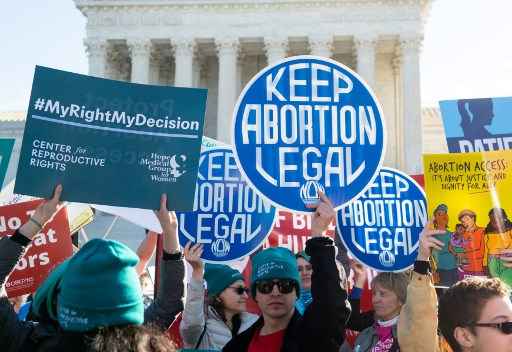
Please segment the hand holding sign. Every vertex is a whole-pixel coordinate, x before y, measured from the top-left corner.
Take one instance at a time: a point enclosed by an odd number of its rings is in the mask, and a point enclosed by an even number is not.
[[[350,267],[354,273],[354,286],[363,289],[366,282],[367,276],[367,271],[364,265],[355,260],[352,259],[350,262]]]
[[[191,266],[193,270],[192,275],[193,278],[198,281],[203,281],[203,271],[204,265],[201,256],[203,252],[203,244],[193,244],[192,242],[188,242],[184,249],[184,255],[185,259]]]
[[[177,232],[177,218],[175,212],[167,210],[167,195],[162,193],[160,203],[160,209],[154,212],[159,221],[162,228],[163,242],[163,247],[166,252],[170,254],[177,253],[179,252],[179,244]]]
[[[320,237],[335,217],[335,212],[332,204],[328,197],[323,193],[319,192],[320,201],[315,205],[308,205],[306,207],[316,209],[312,216],[311,233],[312,237]]]
[[[42,203],[36,208],[34,213],[29,219],[29,221],[22,225],[19,231],[21,234],[30,239],[37,234],[54,215],[58,211],[58,207],[61,194],[63,189],[62,185],[57,185],[54,190],[52,197],[48,200]]]
[[[435,238],[436,234],[437,235],[445,234],[446,230],[433,230],[433,220],[431,219],[427,224],[420,235],[419,247],[417,259],[419,261],[429,261],[433,249],[440,250],[443,248],[443,242]]]

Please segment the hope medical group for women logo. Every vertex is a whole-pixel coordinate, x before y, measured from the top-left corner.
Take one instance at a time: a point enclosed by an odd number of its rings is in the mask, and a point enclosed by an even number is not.
[[[373,92],[359,76],[344,65],[329,59],[312,56],[298,56],[286,59],[264,69],[249,82],[240,96],[234,111],[232,129],[234,152],[240,170],[250,184],[275,206],[299,212],[309,212],[307,205],[317,203],[319,191],[328,195],[337,210],[363,193],[376,177],[383,161],[386,139],[382,110]]]

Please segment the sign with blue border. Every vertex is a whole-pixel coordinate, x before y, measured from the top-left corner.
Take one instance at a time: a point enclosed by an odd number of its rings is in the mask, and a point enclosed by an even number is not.
[[[161,193],[168,193],[168,209],[185,211],[192,209],[203,130],[203,123],[206,104],[207,90],[144,85],[98,78],[37,66],[35,72],[14,192],[39,197],[49,197],[56,184],[63,184],[62,200],[133,208],[158,209]]]
[[[277,211],[273,206],[258,195],[245,181],[238,169],[231,148],[226,146],[217,146],[203,151],[200,158],[196,191],[194,199],[193,212],[178,212],[179,233],[180,245],[185,246],[187,242],[201,243],[205,246],[202,257],[205,262],[215,263],[232,261],[249,255],[260,247],[272,230]]]
[[[450,153],[480,152],[489,151],[508,150],[512,149],[512,97],[502,97],[498,98],[488,98],[466,99],[440,101],[440,105],[448,147]]]
[[[390,271],[397,272],[407,270],[415,261],[419,244],[419,236],[427,221],[427,211],[425,194],[422,188],[409,176],[397,170],[383,167],[375,180],[362,196],[351,203],[338,210],[336,216],[338,232],[348,251],[360,262],[378,271]]]
[[[242,173],[251,185],[275,206],[298,212],[312,211],[305,206],[319,201],[318,192],[323,191],[338,209],[360,195],[376,177],[381,166],[385,152],[386,138],[382,109],[370,87],[354,72],[347,67],[333,60],[314,56],[295,56],[262,69],[245,87],[238,100],[233,114],[232,135],[235,157]]]

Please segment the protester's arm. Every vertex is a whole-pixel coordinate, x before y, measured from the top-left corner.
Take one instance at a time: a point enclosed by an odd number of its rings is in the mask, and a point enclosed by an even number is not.
[[[27,247],[31,242],[32,239],[53,216],[57,212],[60,198],[62,191],[62,186],[58,185],[55,189],[51,198],[40,204],[36,209],[30,220],[25,223],[17,230],[13,236],[0,238],[0,296],[6,296],[4,286],[7,278],[19,260],[24,254]]]
[[[437,333],[438,322],[437,311],[437,295],[432,283],[432,278],[430,274],[429,259],[433,249],[441,249],[444,243],[434,237],[444,232],[440,230],[429,230],[430,222],[423,231],[420,238],[420,242],[417,259],[414,265],[414,269],[407,290],[407,302],[402,308],[399,319],[398,326],[398,340],[401,351],[407,352],[411,351],[418,352],[432,352],[438,350],[439,340]]]
[[[200,244],[193,245],[189,242],[184,250],[184,256],[187,261],[193,268],[191,280],[187,288],[186,302],[180,325],[180,333],[186,347],[195,347],[200,337],[205,325],[204,295],[205,295],[203,280],[204,271],[201,256],[203,252],[203,246]]]
[[[2,291],[0,299],[0,338],[2,351],[18,351],[29,334],[32,330],[35,324],[28,322],[20,321],[11,304],[6,296],[4,285],[8,276],[15,266],[18,261],[24,254],[27,247],[33,238],[58,210],[59,201],[62,190],[62,186],[58,185],[55,189],[52,198],[45,201],[37,207],[32,217],[33,219],[24,224],[17,230],[13,236],[0,239],[0,291]]]
[[[154,301],[145,311],[145,322],[155,324],[163,329],[167,329],[175,319],[176,315],[183,310],[184,285],[183,282],[185,274],[184,263],[180,251],[177,230],[178,223],[175,213],[167,210],[167,196],[162,194],[160,210],[154,214],[156,214],[162,228],[163,244],[163,255],[161,263],[160,278],[160,286],[157,291],[157,295]]]
[[[354,286],[350,295],[349,300],[351,307],[351,312],[350,317],[347,323],[347,328],[356,331],[361,331],[373,325],[375,321],[374,316],[374,312],[370,311],[361,313],[360,308],[360,303],[361,295],[367,280],[367,272],[365,267],[354,260],[351,263],[351,268],[354,273]]]
[[[327,344],[331,344],[330,349],[335,345],[340,346],[343,342],[345,326],[350,314],[350,307],[347,300],[347,292],[342,288],[337,267],[335,261],[335,248],[333,240],[322,235],[336,215],[329,199],[321,192],[319,203],[314,207],[315,211],[312,216],[311,239],[306,242],[306,252],[310,257],[313,270],[311,291],[312,295],[312,302],[305,311],[302,324],[309,337],[303,337],[308,341],[322,341]]]
[[[152,231],[148,231],[145,237],[137,249],[137,254],[139,258],[139,261],[136,267],[137,274],[140,276],[144,273],[150,260],[155,252],[158,238],[158,234]]]

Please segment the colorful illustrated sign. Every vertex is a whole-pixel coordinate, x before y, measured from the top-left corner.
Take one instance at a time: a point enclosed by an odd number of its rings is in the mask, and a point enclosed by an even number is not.
[[[441,101],[440,105],[449,152],[478,152],[504,150],[512,149],[512,97],[496,98],[462,99],[457,100]]]
[[[8,167],[12,151],[15,141],[15,139],[0,139],[0,188],[2,188]]]
[[[203,128],[203,123],[206,101],[206,89],[196,89],[141,85],[80,75],[38,66],[35,73],[14,192],[39,197],[48,197],[57,183],[63,184],[62,200],[118,206],[151,209],[158,209],[161,193],[170,194],[168,208],[175,210],[190,210],[192,207]]]
[[[25,254],[18,262],[14,270],[10,275],[5,286],[9,297],[14,297],[34,292],[54,268],[63,261],[72,255],[72,244],[67,216],[66,209],[62,208],[56,214],[50,222],[33,238],[28,250]],[[27,222],[37,206],[43,201],[41,200],[32,201],[0,207],[0,237],[13,234],[23,223]]]
[[[193,212],[184,212],[177,213],[179,226],[180,245],[185,246],[188,241],[204,244],[203,260],[207,262],[228,262],[248,255],[254,251],[260,246],[272,229],[276,212],[275,208],[269,203],[265,201],[246,183],[238,169],[231,148],[227,147],[213,147],[201,153],[196,191],[194,198],[194,207]]]
[[[262,70],[250,81],[241,94],[234,110],[232,132],[235,156],[242,173],[251,185],[277,207],[299,212],[310,212],[306,205],[318,202],[318,190],[326,193],[337,209],[362,194],[378,173],[383,159],[386,138],[382,110],[373,92],[359,76],[344,65],[329,59],[312,56],[298,56],[288,58]]]
[[[409,268],[415,262],[419,241],[419,236],[424,227],[427,220],[427,211],[425,195],[421,187],[409,176],[397,170],[389,168],[382,168],[377,178],[363,195],[337,212],[337,222],[338,230],[347,249],[360,262],[378,271],[403,271]]]
[[[512,151],[497,151],[493,152],[454,154],[436,154],[424,156],[425,185],[428,201],[428,214],[434,218],[434,228],[447,231],[438,238],[444,242],[443,250],[434,252],[435,262],[439,276],[439,285],[448,286],[467,276],[485,276],[498,277],[512,286],[512,223],[509,217],[512,213]]]

